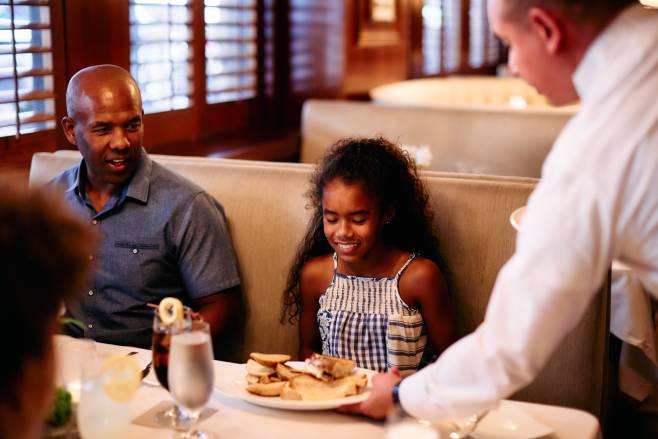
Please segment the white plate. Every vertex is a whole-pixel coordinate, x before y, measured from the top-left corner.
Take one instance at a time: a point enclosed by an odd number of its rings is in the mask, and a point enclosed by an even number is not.
[[[470,435],[475,439],[531,439],[540,438],[554,433],[554,429],[538,421],[527,414],[523,410],[516,406],[513,401],[501,401],[500,405],[488,413],[478,424],[476,430]]]
[[[245,367],[236,369],[236,374],[226,374],[220,375],[216,374],[216,380],[215,387],[219,394],[233,398],[240,399],[252,404],[270,408],[289,410],[308,411],[312,411],[333,409],[342,405],[358,403],[364,401],[368,397],[370,390],[370,382],[371,378],[376,372],[364,369],[356,368],[355,372],[364,372],[368,377],[368,385],[362,392],[356,395],[338,399],[316,401],[284,400],[278,397],[263,397],[249,393],[246,389],[246,371]],[[301,369],[304,362],[290,361],[286,363],[289,367]]]
[[[513,211],[511,215],[510,216],[510,222],[514,229],[518,231],[519,230],[521,221],[525,210],[525,206],[522,206]]]

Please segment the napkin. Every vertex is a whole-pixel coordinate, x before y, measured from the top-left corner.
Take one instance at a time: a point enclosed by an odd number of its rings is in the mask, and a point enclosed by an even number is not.
[[[166,428],[174,430],[186,430],[186,426],[179,427],[162,425],[156,421],[157,414],[167,410],[173,406],[172,401],[161,401],[161,402],[136,418],[132,420],[132,423],[138,425],[154,428]],[[197,424],[213,415],[218,410],[205,407],[199,417]]]

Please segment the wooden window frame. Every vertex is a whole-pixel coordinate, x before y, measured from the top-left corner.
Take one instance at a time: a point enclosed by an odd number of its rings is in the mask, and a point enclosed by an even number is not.
[[[63,0],[50,0],[50,23],[52,58],[53,85],[55,108],[55,128],[20,134],[20,136],[13,135],[0,137],[0,168],[11,167],[25,167],[29,165],[32,156],[35,152],[56,150],[58,145],[57,133],[59,129],[59,120],[65,112],[66,75],[64,35]]]

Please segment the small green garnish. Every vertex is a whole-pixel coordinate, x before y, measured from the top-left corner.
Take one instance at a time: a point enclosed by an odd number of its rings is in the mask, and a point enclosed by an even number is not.
[[[76,319],[69,317],[60,317],[59,321],[61,325],[70,325],[68,324],[75,326],[84,331],[85,329],[85,325],[80,321]]]
[[[66,424],[70,417],[72,412],[72,401],[70,392],[64,388],[58,387],[56,391],[55,397],[48,420],[48,424],[54,427],[58,427]]]

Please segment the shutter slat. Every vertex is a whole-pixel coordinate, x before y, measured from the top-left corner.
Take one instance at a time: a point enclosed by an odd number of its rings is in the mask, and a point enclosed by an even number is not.
[[[27,48],[18,50],[17,49],[15,53],[19,54],[38,53],[46,53],[51,52],[52,49],[48,47],[36,46],[32,46]],[[12,47],[10,45],[6,46],[0,46],[0,55],[5,55],[13,53]]]
[[[14,29],[19,30],[46,30],[50,29],[50,25],[46,23],[31,23],[24,25],[18,25],[14,27]],[[0,30],[11,30],[12,28],[9,24],[0,24]]]
[[[53,75],[53,71],[49,69],[32,69],[24,71],[19,71],[17,77],[20,78],[32,77],[45,76]],[[0,73],[0,80],[12,79],[15,76],[12,74],[4,74]]]
[[[55,121],[57,117],[53,114],[40,113],[40,114],[28,117],[21,117],[20,119],[21,125],[23,125],[41,122]],[[15,125],[15,118],[8,118],[4,120],[0,119],[0,128],[10,127]]]
[[[14,0],[13,2],[14,6],[49,6],[50,2],[47,0]],[[9,0],[0,0],[0,5],[8,5],[10,4]]]
[[[254,45],[257,41],[257,38],[253,37],[254,38],[206,38],[207,43],[208,42],[225,43],[254,43]]]
[[[207,89],[208,93],[221,93],[227,92],[248,91],[252,91],[253,87],[249,86],[245,86],[243,87],[233,87],[227,88]]]
[[[213,77],[232,76],[238,75],[242,76],[249,75],[256,75],[258,70],[254,69],[247,69],[245,70],[240,70],[230,71],[218,73],[207,73],[208,78],[209,77]]]
[[[24,102],[29,101],[50,99],[54,99],[55,95],[52,91],[48,90],[40,91],[36,91],[24,92],[19,94],[19,101]],[[4,104],[16,102],[13,97],[11,98],[0,98],[0,104]]]

